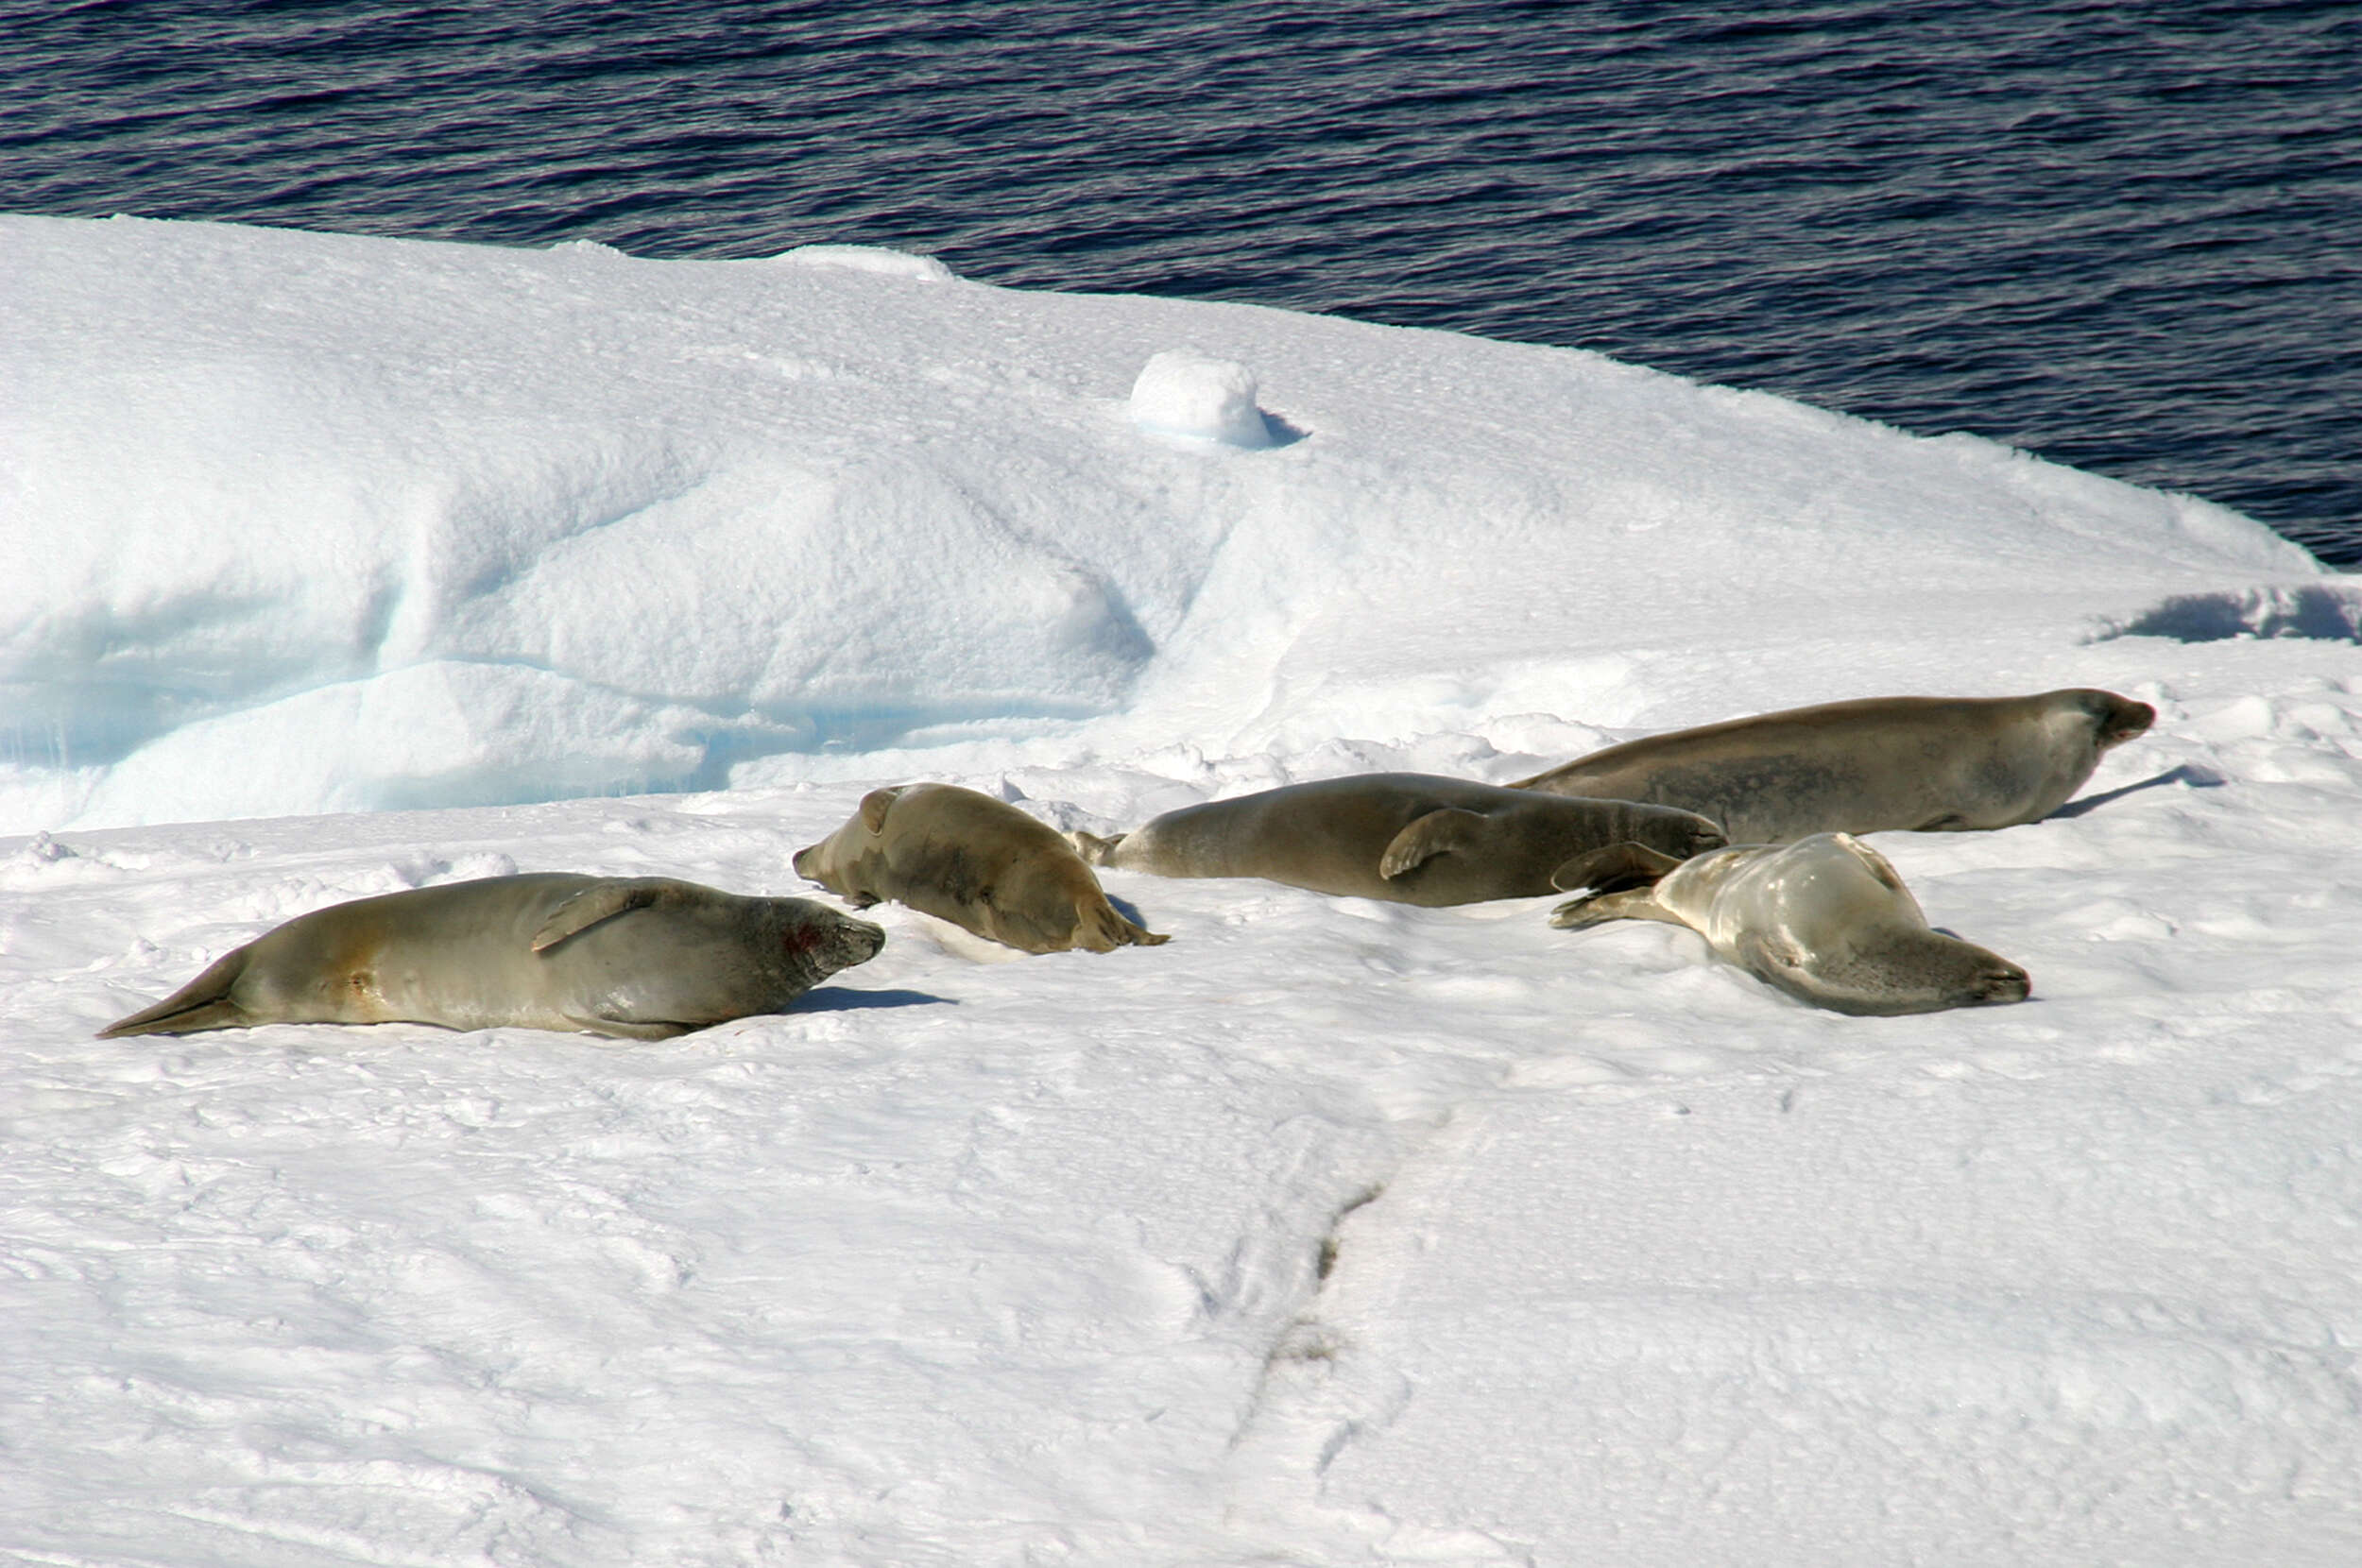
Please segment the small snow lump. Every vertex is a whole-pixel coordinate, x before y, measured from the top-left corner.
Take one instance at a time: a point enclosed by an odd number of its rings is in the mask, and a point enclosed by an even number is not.
[[[1257,404],[1258,379],[1249,367],[1188,348],[1159,352],[1151,358],[1138,375],[1130,397],[1130,413],[1138,428],[1152,435],[1256,451],[1276,444],[1269,420]]]

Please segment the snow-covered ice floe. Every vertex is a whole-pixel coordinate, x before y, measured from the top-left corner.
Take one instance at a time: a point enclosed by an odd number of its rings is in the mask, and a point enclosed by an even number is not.
[[[1585,355],[1241,307],[996,290],[893,252],[811,247],[770,261],[645,263],[596,246],[527,252],[196,225],[0,218],[0,1551],[29,1562],[994,1563],[2353,1562],[2362,1536],[2362,595],[2249,520],[1954,435],[1931,439]],[[1791,1003],[1663,925],[1553,932],[1547,899],[1428,911],[1245,883],[1103,878],[1170,946],[1015,960],[890,904],[886,950],[781,1014],[628,1048],[534,1031],[282,1028],[112,1043],[90,1035],[275,923],[340,899],[523,869],[678,876],[749,894],[808,894],[787,863],[876,785],[940,777],[1096,832],[1222,793],[1378,768],[1511,780],[1614,740],[1772,708],[1890,692],[1981,695],[2097,685],[2156,705],[2161,718],[2051,819],[1990,834],[1875,835],[1935,923],[1991,943],[2034,977],[2027,1005],[1895,1019],[1844,1018]]]

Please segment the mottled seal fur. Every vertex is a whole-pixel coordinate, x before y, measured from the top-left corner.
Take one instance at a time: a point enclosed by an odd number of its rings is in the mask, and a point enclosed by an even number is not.
[[[1109,839],[1075,836],[1086,858],[1098,864],[1184,878],[1259,878],[1324,893],[1432,906],[1545,895],[1582,884],[1557,879],[1569,866],[1612,844],[1636,844],[1676,861],[1725,842],[1715,824],[1688,810],[1616,800],[1576,799],[1428,775],[1378,773],[1294,785],[1165,812],[1131,833]]]
[[[2152,707],[2099,690],[2071,689],[2004,699],[1889,697],[1806,707],[1665,734],[1613,746],[1515,783],[1516,789],[1646,801],[1698,811],[1720,823],[1734,844],[1785,843],[1815,833],[1994,828],[2037,820],[2065,802],[2088,778],[2104,752],[2148,729],[2156,716]]]
[[[1602,855],[1591,866],[1593,891],[1556,909],[1551,925],[1580,929],[1617,918],[1652,919],[1686,926],[1703,935],[1718,955],[1808,1003],[1850,1014],[1898,1014],[2024,1000],[2030,988],[2026,971],[1984,948],[1931,929],[1916,901],[1886,859],[1849,834],[1815,834],[1784,845],[1733,845],[1677,864],[1626,852]]]
[[[899,902],[991,940],[1035,954],[1082,947],[1103,953],[1126,945],[1159,945],[1170,939],[1129,921],[1111,905],[1091,869],[1058,832],[1000,799],[952,784],[920,783],[870,792],[848,821],[828,839],[794,855],[796,872],[864,907],[884,900]]]
[[[811,899],[740,896],[687,881],[541,873],[473,880],[349,901],[296,918],[220,959],[176,994],[101,1031],[101,1037],[179,1033],[282,1022],[368,1023],[408,1021],[463,1030],[515,1026],[646,1039],[667,1038],[736,1017],[777,1013],[826,977],[875,956],[884,931]]]

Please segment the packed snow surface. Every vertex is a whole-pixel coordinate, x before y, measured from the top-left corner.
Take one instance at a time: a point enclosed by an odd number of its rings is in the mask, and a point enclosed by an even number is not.
[[[1230,306],[992,290],[895,252],[817,246],[761,263],[648,263],[584,245],[534,253],[192,225],[0,218],[0,1553],[24,1563],[172,1565],[1040,1564],[2353,1564],[2362,1535],[2362,597],[2251,520],[1953,435],[1930,439],[1584,355]],[[654,1046],[515,1031],[292,1027],[99,1043],[92,1033],[277,922],[344,898],[521,869],[676,875],[751,894],[806,893],[787,862],[879,784],[941,777],[1094,832],[1272,783],[1388,768],[1510,780],[1613,741],[1783,706],[1877,694],[1999,695],[2078,684],[2143,698],[2162,716],[2052,819],[1994,833],[1875,836],[1935,922],[2028,968],[2028,1004],[1886,1020],[1808,1010],[1654,924],[1553,932],[1547,899],[1425,911],[1252,883],[1102,876],[1169,946],[1026,959],[889,905],[887,949],[792,1009]]]

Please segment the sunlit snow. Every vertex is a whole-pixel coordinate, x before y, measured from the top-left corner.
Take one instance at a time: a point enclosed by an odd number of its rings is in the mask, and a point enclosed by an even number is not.
[[[27,1562],[653,1564],[2353,1563],[2362,1544],[2362,595],[2248,519],[1951,435],[1932,439],[1586,355],[1228,305],[995,290],[895,252],[814,246],[768,262],[643,262],[591,245],[528,252],[197,225],[4,218],[0,239],[0,1552]],[[1886,1020],[1806,1009],[1661,925],[1552,931],[1546,899],[1431,911],[1239,883],[1102,875],[1170,946],[1022,958],[886,905],[887,949],[780,1015],[649,1046],[515,1031],[293,1027],[101,1043],[91,1034],[276,922],[342,898],[520,869],[676,875],[749,894],[808,893],[787,863],[878,784],[940,777],[1101,832],[1212,795],[1375,768],[1511,780],[1617,739],[1784,706],[1883,693],[1992,695],[2075,685],[2153,702],[2161,717],[2051,820],[1994,833],[1876,836],[1930,916],[2031,972],[2026,1005]]]

